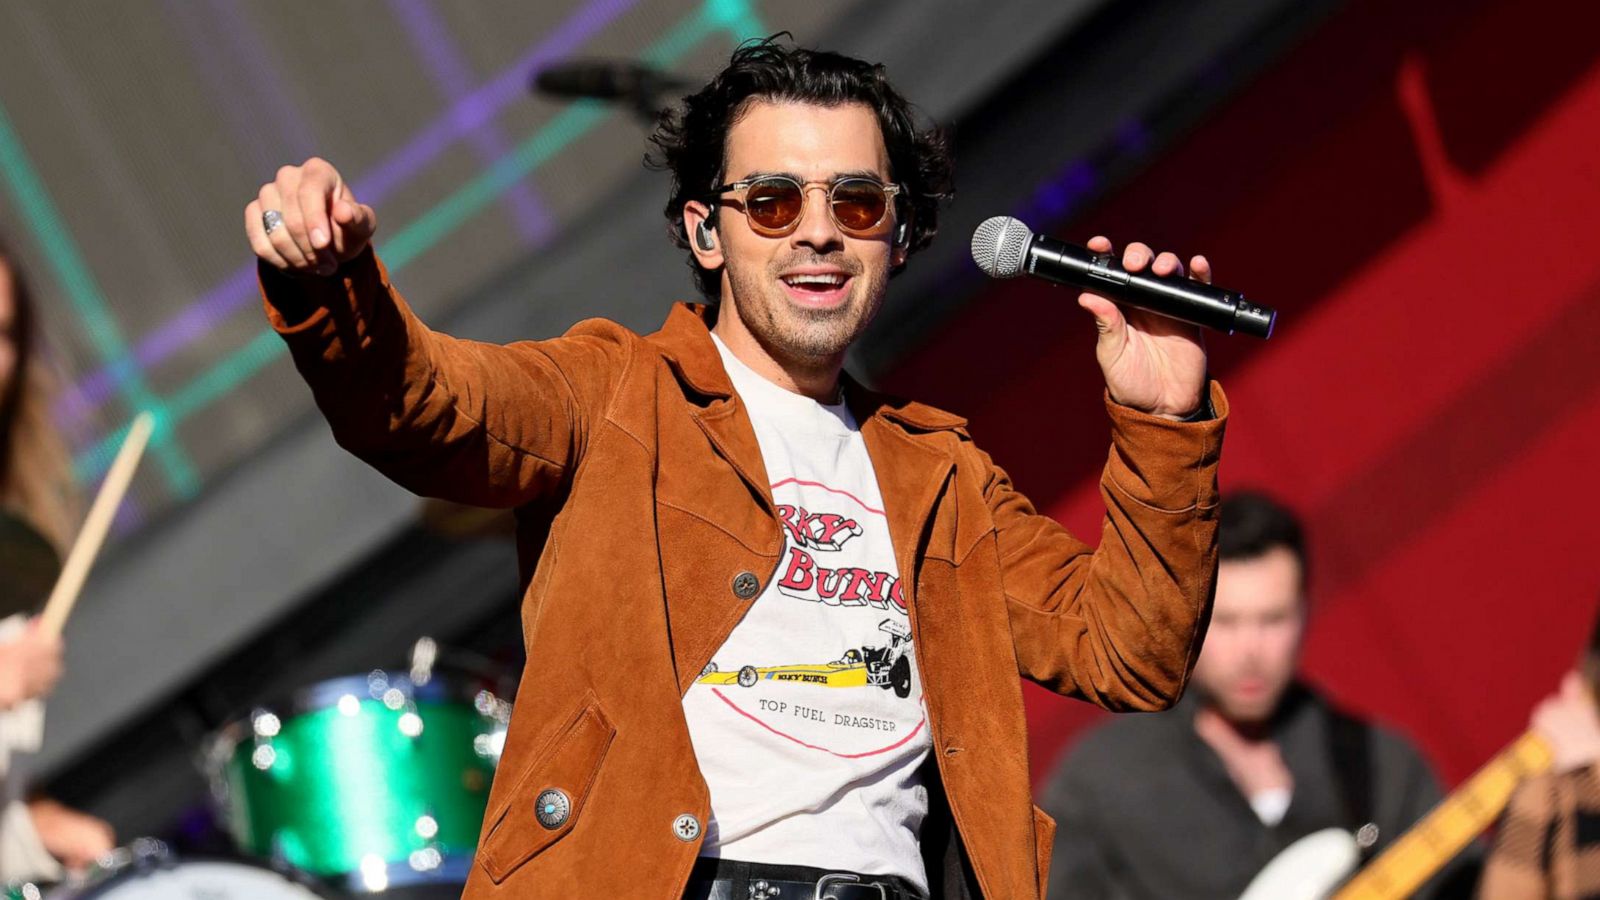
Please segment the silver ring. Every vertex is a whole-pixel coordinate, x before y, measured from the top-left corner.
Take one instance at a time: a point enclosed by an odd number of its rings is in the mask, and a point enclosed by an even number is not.
[[[262,223],[264,228],[264,232],[269,235],[276,229],[284,224],[282,213],[276,210],[267,210],[262,213]]]

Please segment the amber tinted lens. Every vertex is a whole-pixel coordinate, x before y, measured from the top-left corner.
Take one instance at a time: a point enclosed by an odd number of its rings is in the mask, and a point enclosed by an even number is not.
[[[882,222],[887,211],[888,199],[883,187],[875,182],[864,179],[846,179],[838,183],[832,190],[832,206],[834,217],[842,228],[857,231],[871,230]]]
[[[759,228],[776,231],[787,228],[799,218],[803,204],[802,188],[794,182],[784,178],[770,178],[755,181],[747,188],[744,200],[748,218]]]

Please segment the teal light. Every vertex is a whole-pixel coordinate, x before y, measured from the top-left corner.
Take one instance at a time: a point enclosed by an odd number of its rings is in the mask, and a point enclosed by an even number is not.
[[[613,113],[609,107],[590,101],[581,101],[568,107],[490,167],[376,247],[392,276],[434,247],[516,184]],[[165,417],[157,416],[173,426],[226,395],[287,351],[278,335],[268,329],[259,332],[248,344],[218,362],[169,398]],[[734,43],[769,33],[748,0],[705,0],[699,10],[682,20],[640,55],[648,64],[671,65],[713,34],[723,32]],[[125,425],[77,455],[74,468],[82,481],[103,475],[127,430]]]
[[[713,27],[726,31],[732,35],[736,42],[752,38],[765,37],[770,33],[748,0],[706,0],[702,14]]]
[[[247,345],[227,358],[227,365],[213,367],[169,397],[169,408],[174,417],[185,419],[224,396],[287,352],[287,347],[274,331],[259,332]]]
[[[127,345],[103,295],[17,135],[4,108],[0,106],[0,170],[78,316],[82,319],[94,350],[117,369],[124,396],[134,414],[148,408],[157,418],[150,444],[173,491],[181,497],[191,497],[199,488],[199,479],[190,460],[173,439],[174,419],[166,413],[163,402],[147,387],[138,368],[129,355]],[[109,454],[98,469],[109,467]]]
[[[490,167],[376,248],[393,274],[440,242],[478,212],[495,202],[515,184],[610,114],[606,107],[594,101],[580,101],[567,108],[510,153],[494,162]]]
[[[161,419],[173,423],[183,420],[220,399],[287,352],[287,347],[275,333],[269,329],[257,334],[251,341],[169,397],[167,404],[158,417],[157,432],[162,428]],[[76,456],[74,463],[75,476],[84,484],[100,476],[108,469],[130,426],[125,424]]]
[[[716,27],[707,11],[709,3],[694,14],[681,21],[641,54],[643,61],[656,66],[667,65],[685,55],[695,46],[715,31]]]

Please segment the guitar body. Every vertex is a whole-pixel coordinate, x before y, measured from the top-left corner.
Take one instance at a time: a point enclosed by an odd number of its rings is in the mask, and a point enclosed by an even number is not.
[[[1343,829],[1329,828],[1300,839],[1277,856],[1253,879],[1239,900],[1397,900],[1408,897],[1498,817],[1520,780],[1547,770],[1551,762],[1551,749],[1540,736],[1529,731],[1506,748],[1372,862],[1356,873],[1361,857],[1354,838]]]
[[[1328,828],[1309,835],[1295,842],[1279,854],[1254,878],[1239,900],[1326,900],[1357,868],[1360,856],[1356,841],[1348,832],[1338,828]]]

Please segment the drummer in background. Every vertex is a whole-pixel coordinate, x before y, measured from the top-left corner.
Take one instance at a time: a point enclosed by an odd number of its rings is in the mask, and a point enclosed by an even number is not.
[[[24,800],[26,757],[37,750],[43,722],[42,698],[52,689],[61,671],[62,646],[58,637],[40,632],[36,623],[17,613],[0,621],[0,774],[4,790],[0,803],[0,881],[60,880],[63,868],[83,868],[116,845],[108,823],[41,796]],[[24,279],[4,244],[0,241],[0,511],[23,518],[62,554],[75,528],[75,493],[66,446],[50,419],[45,369],[38,348],[39,327]]]

